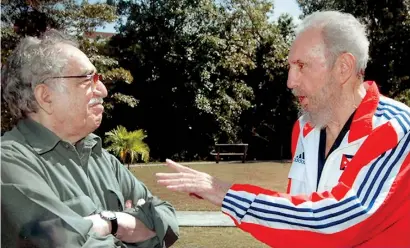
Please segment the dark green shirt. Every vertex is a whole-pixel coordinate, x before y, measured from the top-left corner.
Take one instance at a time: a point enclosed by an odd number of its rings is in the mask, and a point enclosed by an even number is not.
[[[49,130],[40,124],[30,119],[26,119],[21,121],[10,131],[3,136],[1,142],[1,167],[2,247],[17,247],[21,244],[38,247],[167,247],[176,241],[179,230],[174,208],[168,203],[153,196],[146,186],[134,177],[117,159],[102,148],[101,139],[94,134],[90,134],[74,146],[62,140]],[[83,218],[101,212],[102,210],[121,211],[129,213],[143,222],[147,227],[156,232],[157,236],[149,240],[135,244],[125,244],[112,235],[101,236],[91,231],[92,222]],[[135,205],[139,199],[145,199],[145,204],[129,209],[125,209],[124,204],[126,200],[132,200]]]

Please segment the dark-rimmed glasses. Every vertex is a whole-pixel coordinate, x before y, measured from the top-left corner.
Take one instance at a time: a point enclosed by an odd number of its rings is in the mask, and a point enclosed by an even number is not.
[[[89,80],[91,79],[93,83],[93,89],[95,89],[98,83],[102,78],[102,76],[100,74],[96,73],[88,75],[68,76],[64,76],[50,77],[45,80],[50,79],[67,78],[87,78],[85,79]]]

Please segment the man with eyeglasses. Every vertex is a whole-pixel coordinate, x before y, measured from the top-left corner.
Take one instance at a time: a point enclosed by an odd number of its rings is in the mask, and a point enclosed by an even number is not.
[[[24,38],[10,56],[2,74],[2,93],[11,113],[18,122],[12,130],[3,135],[1,145],[1,177],[2,247],[169,247],[177,240],[179,233],[175,210],[170,204],[155,197],[143,183],[138,180],[113,156],[103,149],[101,138],[91,133],[101,125],[103,110],[103,98],[107,96],[107,91],[95,68],[85,54],[78,49],[76,43],[57,31],[47,31],[41,39],[30,37]]]

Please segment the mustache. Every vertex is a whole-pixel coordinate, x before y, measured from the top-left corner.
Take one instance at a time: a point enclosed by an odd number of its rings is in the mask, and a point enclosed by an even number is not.
[[[303,96],[302,92],[300,90],[296,89],[292,89],[292,94],[297,97],[298,96]]]
[[[99,97],[100,98],[92,98],[89,103],[88,105],[101,104],[103,103],[103,99]]]

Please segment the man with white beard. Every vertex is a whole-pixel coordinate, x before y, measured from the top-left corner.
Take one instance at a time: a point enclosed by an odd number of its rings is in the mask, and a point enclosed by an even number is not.
[[[15,127],[1,138],[1,179],[2,247],[157,247],[161,248],[170,246],[177,240],[179,230],[174,208],[170,204],[155,197],[143,183],[138,180],[112,155],[102,148],[101,138],[91,133],[100,126],[104,109],[102,103],[107,94],[107,90],[94,66],[83,52],[78,49],[75,42],[56,31],[48,31],[41,38],[27,37],[22,40],[10,56],[2,73],[2,85],[3,95],[17,123]]]
[[[368,57],[369,44],[364,26],[351,15],[334,11],[312,13],[302,21],[290,50],[289,63],[288,87],[293,90],[300,103],[302,115],[295,123],[292,135],[292,147],[293,161],[289,174],[288,190],[285,194],[251,185],[226,183],[205,173],[196,171],[168,160],[167,165],[178,173],[157,173],[158,183],[174,191],[186,192],[209,201],[221,208],[222,212],[229,216],[239,228],[251,234],[257,239],[273,247],[410,247],[410,183],[410,107],[381,95],[375,82],[363,80]]]

